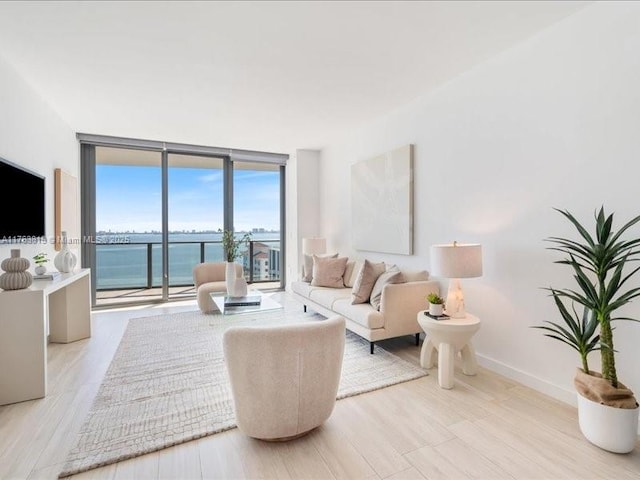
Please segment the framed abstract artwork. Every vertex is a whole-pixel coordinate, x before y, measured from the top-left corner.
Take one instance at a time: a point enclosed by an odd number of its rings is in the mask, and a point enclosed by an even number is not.
[[[356,162],[351,167],[352,217],[353,246],[357,250],[409,255],[413,254],[413,145],[409,144],[375,157]]]

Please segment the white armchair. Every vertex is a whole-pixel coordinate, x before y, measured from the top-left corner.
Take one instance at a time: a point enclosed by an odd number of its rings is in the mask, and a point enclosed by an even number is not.
[[[226,293],[225,271],[226,269],[226,262],[205,262],[196,265],[193,269],[193,278],[197,296],[197,302],[200,309],[203,313],[208,313],[217,311],[215,304],[211,298],[210,294],[215,292]],[[241,264],[236,264],[236,276],[239,277],[243,275],[243,268]]]
[[[282,441],[300,437],[325,422],[333,412],[341,375],[345,341],[345,319],[338,316],[326,320],[297,324],[268,326],[230,327],[223,335],[224,353],[233,395],[237,425],[242,432],[251,437],[271,441]]]

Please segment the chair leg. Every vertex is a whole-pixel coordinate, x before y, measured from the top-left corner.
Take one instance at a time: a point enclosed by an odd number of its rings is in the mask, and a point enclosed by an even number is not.
[[[419,346],[420,338],[420,333],[416,333],[415,336],[416,346]]]
[[[374,342],[370,342],[370,354],[373,354],[374,352]]]

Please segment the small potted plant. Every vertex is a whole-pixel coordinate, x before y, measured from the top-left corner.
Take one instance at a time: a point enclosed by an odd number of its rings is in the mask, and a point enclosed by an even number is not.
[[[251,238],[251,233],[246,233],[241,237],[237,239],[232,229],[223,231],[222,241],[224,250],[224,254],[226,262],[225,279],[227,287],[227,292],[229,296],[236,296],[236,290],[235,286],[236,280],[235,260],[241,256],[241,246],[250,242]]]
[[[33,256],[34,263],[36,264],[35,271],[36,275],[44,275],[46,272],[46,267],[45,265],[49,260],[46,253],[41,252]]]
[[[443,315],[444,303],[444,299],[435,293],[430,293],[427,297],[429,304],[429,315],[438,317]]]

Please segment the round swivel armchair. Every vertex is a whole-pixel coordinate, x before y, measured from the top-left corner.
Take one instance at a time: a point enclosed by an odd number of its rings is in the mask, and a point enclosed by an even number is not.
[[[237,426],[240,431],[253,438],[271,441],[281,441],[290,440],[306,434],[326,421],[333,412],[341,375],[345,341],[345,319],[338,316],[326,320],[274,326],[230,327],[223,335],[224,353],[233,395]]]

